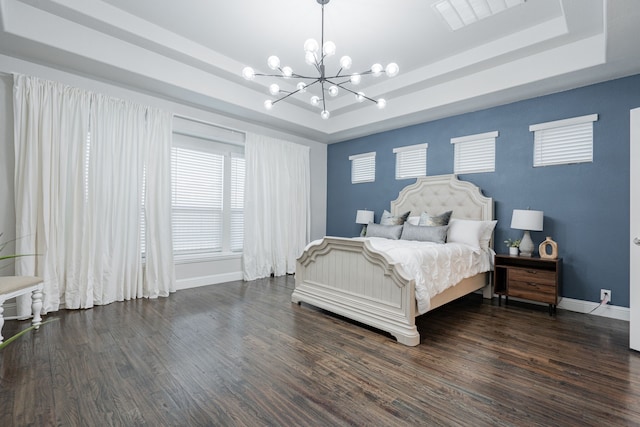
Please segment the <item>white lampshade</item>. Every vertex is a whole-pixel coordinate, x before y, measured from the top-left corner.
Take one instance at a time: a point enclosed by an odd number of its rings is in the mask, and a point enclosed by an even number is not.
[[[530,235],[530,231],[543,231],[543,218],[544,216],[543,211],[523,210],[514,209],[512,216],[511,228],[524,230],[523,236],[521,240],[519,248],[521,256],[531,257],[535,248],[535,246]]]
[[[524,210],[514,209],[512,215],[511,228],[515,229],[535,231],[543,231],[543,221],[544,215],[543,211],[528,210]]]
[[[369,223],[374,221],[374,213],[373,211],[363,210],[357,210],[356,221],[354,221],[358,224],[369,224]]]

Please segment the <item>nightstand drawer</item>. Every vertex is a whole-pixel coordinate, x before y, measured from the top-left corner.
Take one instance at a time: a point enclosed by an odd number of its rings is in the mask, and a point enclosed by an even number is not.
[[[537,281],[531,281],[509,280],[509,296],[517,297],[541,302],[551,304],[557,304],[555,283],[549,284],[544,284]]]
[[[534,282],[543,285],[551,286],[555,287],[556,281],[556,277],[555,272],[536,269],[513,268],[509,270],[509,281]]]

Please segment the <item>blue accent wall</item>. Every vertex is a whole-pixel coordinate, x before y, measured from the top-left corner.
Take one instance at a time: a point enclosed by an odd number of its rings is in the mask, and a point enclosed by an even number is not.
[[[536,245],[550,235],[557,243],[564,265],[562,296],[587,301],[598,301],[601,287],[612,290],[612,305],[629,307],[629,110],[640,106],[640,74],[611,81],[430,122],[330,145],[328,151],[327,234],[337,236],[357,236],[361,227],[355,223],[356,209],[374,210],[376,223],[404,186],[414,183],[416,179],[396,180],[394,147],[428,142],[427,175],[453,174],[453,148],[450,138],[499,130],[496,142],[496,170],[492,173],[465,174],[458,177],[476,184],[495,202],[495,216],[498,221],[494,240],[496,253],[506,253],[507,249],[502,242],[508,238],[521,238],[522,231],[509,229],[513,209],[531,209],[544,211],[544,231],[530,233]],[[600,116],[594,124],[594,162],[533,168],[533,133],[528,130],[530,125],[596,113]],[[351,184],[349,155],[376,151],[376,181],[371,183]]]

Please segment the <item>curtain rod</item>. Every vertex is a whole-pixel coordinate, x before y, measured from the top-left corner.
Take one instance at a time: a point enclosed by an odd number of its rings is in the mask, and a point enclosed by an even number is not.
[[[177,118],[183,119],[199,123],[217,128],[246,136],[246,132],[216,124],[200,119],[179,114],[174,113],[173,116]]]

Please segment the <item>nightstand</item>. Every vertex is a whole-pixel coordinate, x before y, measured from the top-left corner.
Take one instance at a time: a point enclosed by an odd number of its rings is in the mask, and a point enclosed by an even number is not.
[[[549,314],[552,315],[556,310],[561,285],[562,271],[562,258],[554,259],[544,259],[537,257],[524,257],[504,255],[496,255],[494,267],[494,292],[499,296],[499,306],[503,295],[507,304],[510,296],[549,304]]]

